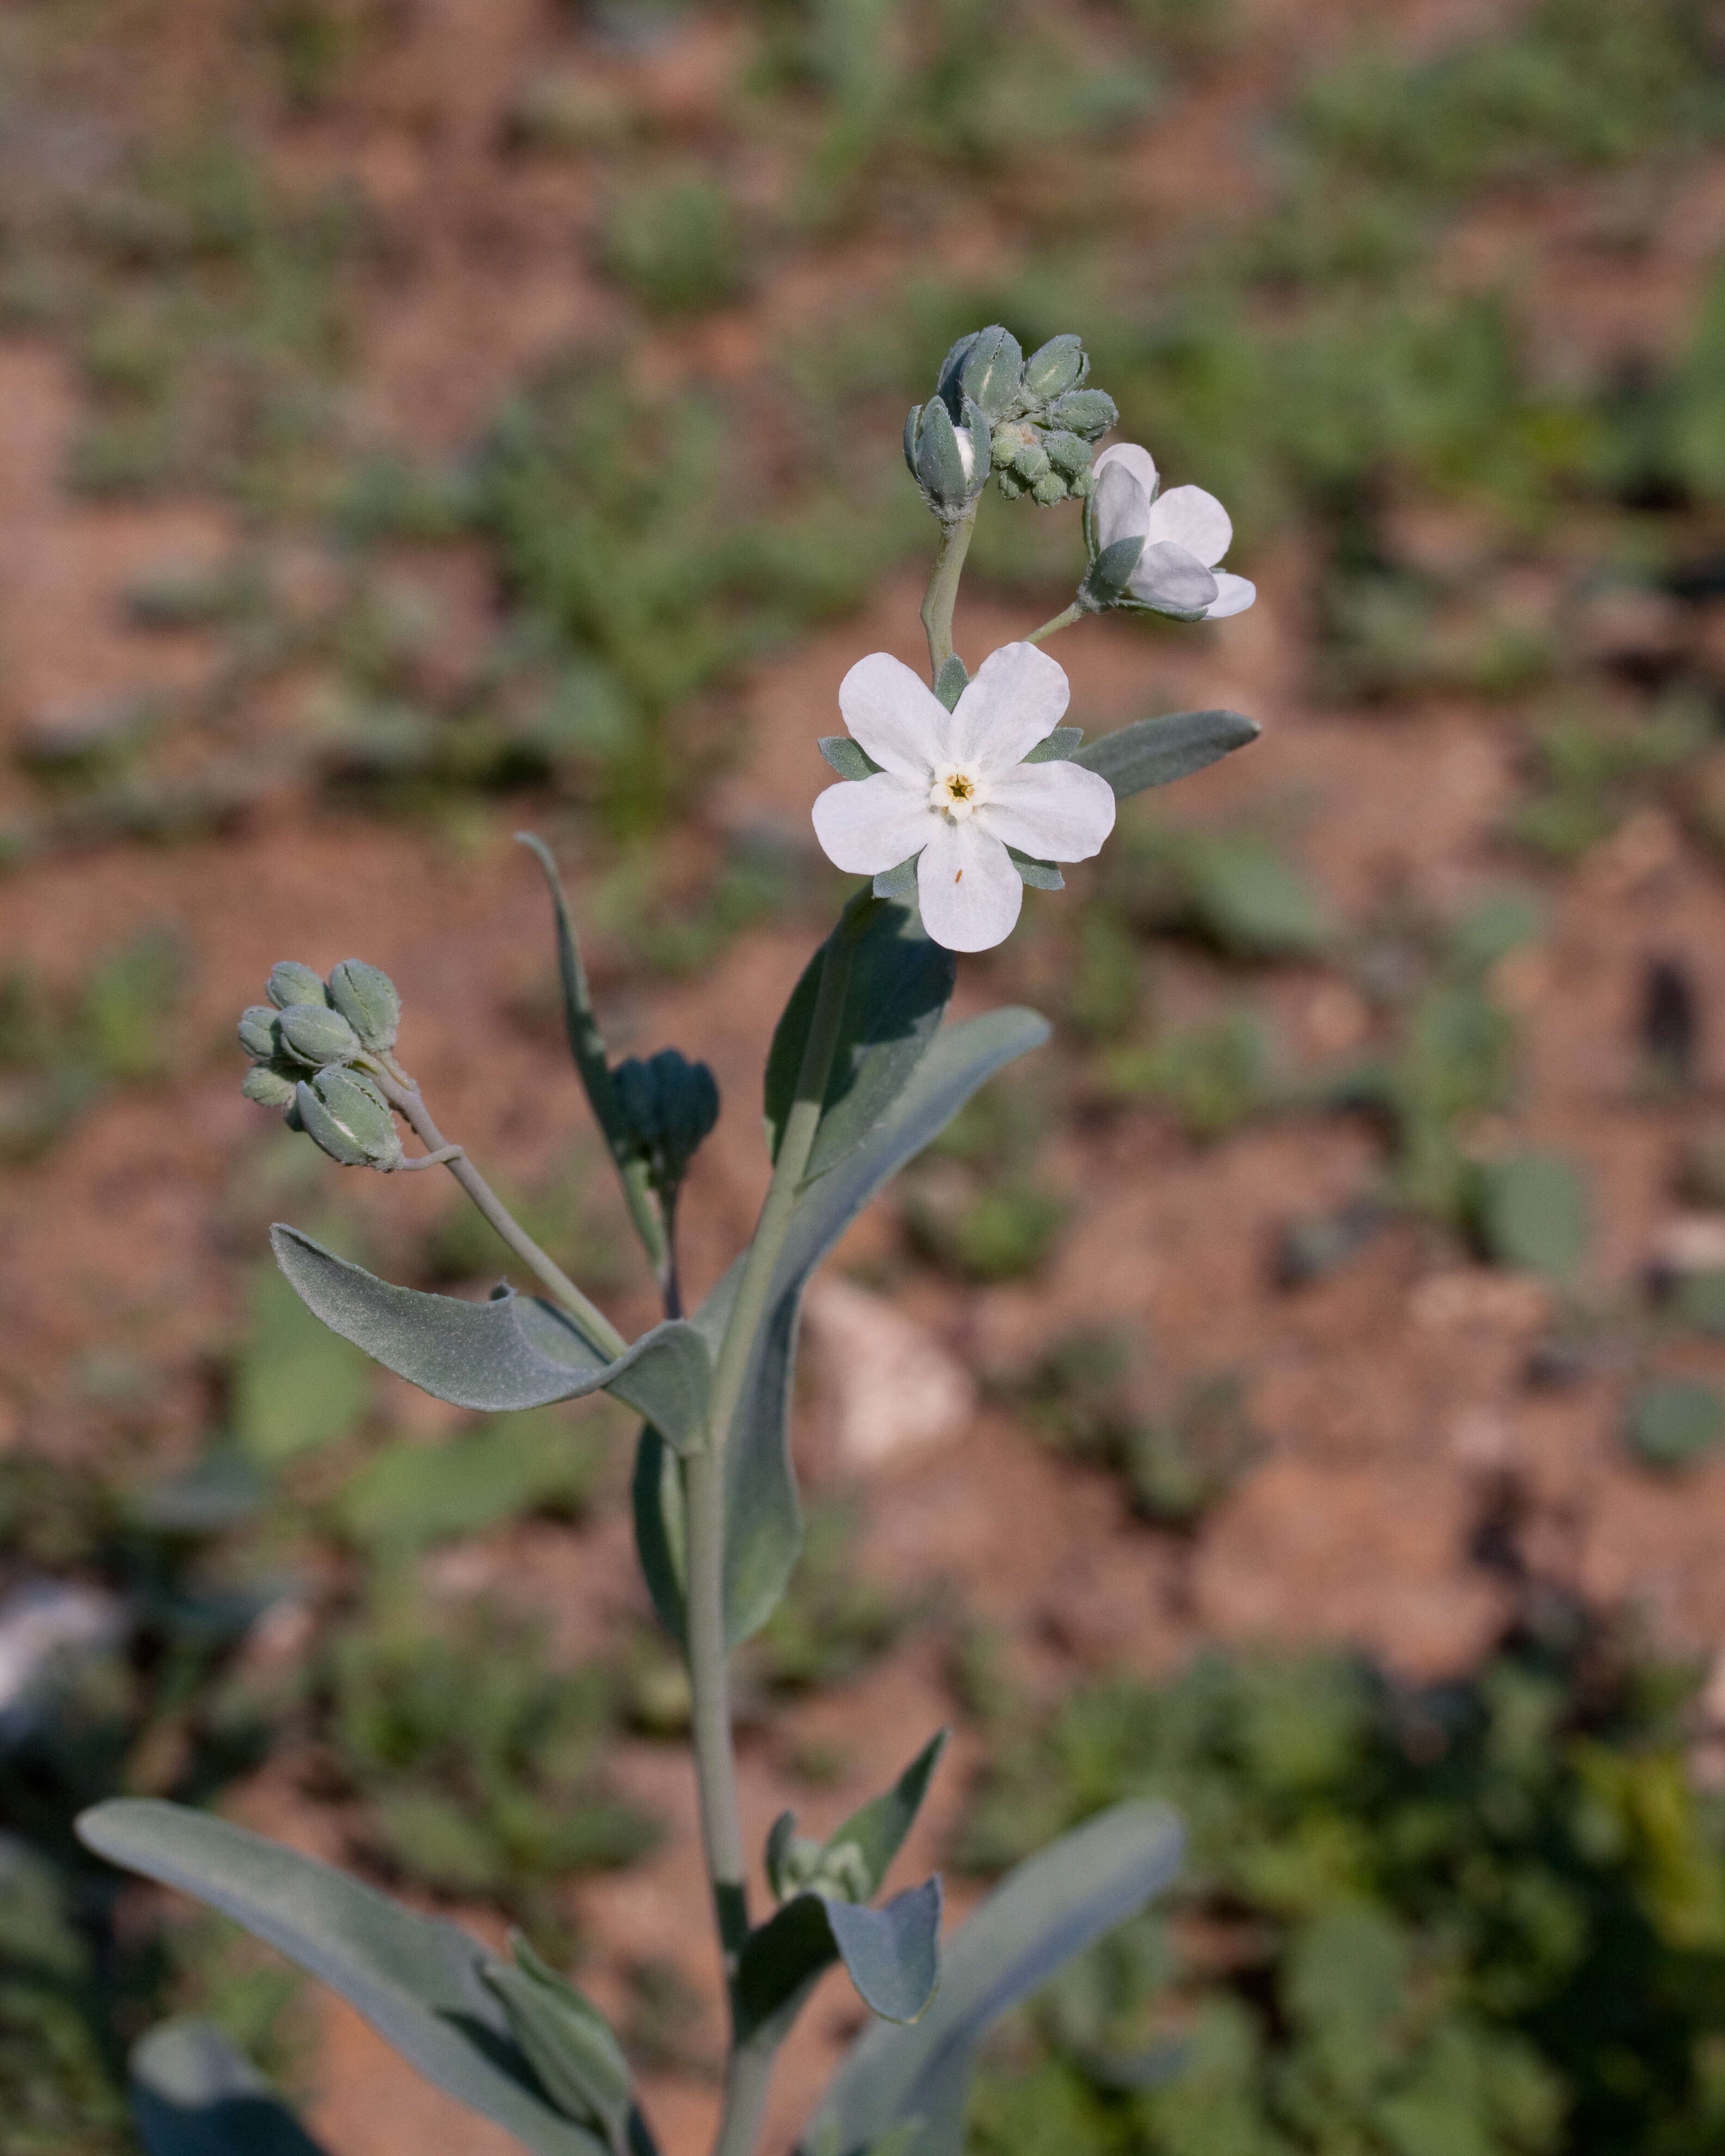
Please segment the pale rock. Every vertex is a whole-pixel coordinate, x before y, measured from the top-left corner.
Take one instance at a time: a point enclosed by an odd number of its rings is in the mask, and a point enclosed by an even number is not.
[[[837,1465],[859,1471],[872,1470],[899,1457],[952,1441],[963,1433],[975,1410],[975,1385],[968,1373],[930,1332],[882,1298],[839,1277],[828,1276],[817,1283],[809,1295],[806,1313]]]

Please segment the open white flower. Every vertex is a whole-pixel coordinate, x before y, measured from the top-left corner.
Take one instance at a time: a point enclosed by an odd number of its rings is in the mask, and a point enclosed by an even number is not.
[[[1127,583],[1127,595],[1147,606],[1214,620],[1240,613],[1255,603],[1256,588],[1250,580],[1216,567],[1232,541],[1232,523],[1220,501],[1201,488],[1187,485],[1161,494],[1159,476],[1150,453],[1137,444],[1117,444],[1103,451],[1094,464],[1093,528],[1098,552],[1126,537],[1142,537],[1144,547]]]
[[[1060,723],[1070,701],[1067,678],[1059,665],[1029,643],[1014,643],[992,654],[949,712],[915,672],[887,653],[874,653],[851,667],[840,685],[838,701],[849,731],[880,771],[826,788],[814,804],[813,819],[822,848],[840,870],[876,875],[916,856],[919,906],[929,937],[953,951],[978,951],[999,943],[1010,933],[1020,910],[1024,886],[1008,847],[1038,860],[1076,861],[1096,855],[1113,827],[1117,806],[1112,788],[1099,774],[1065,760],[1024,764],[1023,758]]]

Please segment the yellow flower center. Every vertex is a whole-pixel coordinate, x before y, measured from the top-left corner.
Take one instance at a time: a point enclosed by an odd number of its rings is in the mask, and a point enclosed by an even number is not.
[[[952,764],[938,767],[934,773],[929,794],[930,806],[962,821],[968,817],[980,803],[983,790],[977,773]]]

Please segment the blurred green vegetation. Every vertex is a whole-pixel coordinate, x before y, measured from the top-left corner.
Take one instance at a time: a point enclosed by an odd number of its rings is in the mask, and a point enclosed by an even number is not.
[[[1160,1688],[1122,1679],[1091,1687],[1003,1741],[973,1811],[962,1856],[992,1872],[1106,1803],[1140,1793],[1172,1799],[1189,1824],[1192,1858],[1172,1904],[1074,1967],[998,2045],[974,2113],[976,2151],[1095,2150],[1120,2156],[1294,2156],[1294,2152],[1613,2156],[1725,2147],[1719,2030],[1725,2006],[1725,1821],[1717,1796],[1699,1794],[1683,1760],[1685,1680],[1554,1604],[1464,1681],[1424,1689],[1399,1686],[1347,1658],[1201,1657]]]

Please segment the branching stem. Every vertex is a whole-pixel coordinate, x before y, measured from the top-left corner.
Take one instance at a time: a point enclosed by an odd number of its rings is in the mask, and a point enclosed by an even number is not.
[[[516,1220],[460,1147],[450,1146],[436,1126],[415,1084],[397,1068],[377,1073],[382,1091],[431,1152],[444,1155],[443,1163],[506,1244],[531,1270],[594,1348],[611,1360],[624,1353],[629,1344],[604,1316]]]

